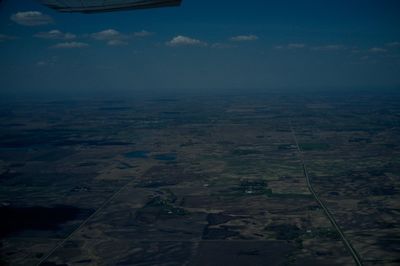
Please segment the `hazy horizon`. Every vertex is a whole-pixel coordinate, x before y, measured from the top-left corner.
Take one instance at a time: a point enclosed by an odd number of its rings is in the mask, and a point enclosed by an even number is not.
[[[11,98],[73,98],[97,96],[108,97],[116,94],[120,97],[150,93],[192,94],[259,91],[344,90],[398,89],[400,84],[400,19],[398,15],[400,5],[398,1],[254,1],[244,3],[227,1],[183,1],[181,7],[85,15],[79,14],[58,13],[32,0],[2,1],[0,11],[0,66],[2,73],[0,80],[2,97]]]

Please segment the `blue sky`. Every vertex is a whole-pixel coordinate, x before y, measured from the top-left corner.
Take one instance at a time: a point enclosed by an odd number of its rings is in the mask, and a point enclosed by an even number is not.
[[[329,89],[396,88],[400,85],[400,2],[396,0],[306,0],[278,0],[274,1],[262,0],[236,1],[218,0],[184,0],[181,7],[97,14],[62,14],[47,8],[32,0],[3,0],[0,9],[0,42],[1,94],[10,96],[33,95],[106,95],[154,91],[194,92],[201,91],[231,91],[255,89],[265,91],[315,89]]]

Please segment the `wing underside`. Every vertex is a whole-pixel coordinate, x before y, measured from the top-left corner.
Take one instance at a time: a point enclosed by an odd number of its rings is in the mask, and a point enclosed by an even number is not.
[[[125,10],[152,8],[174,6],[179,6],[182,0],[39,0],[41,2],[49,7],[61,12],[75,12],[88,13],[107,12]]]

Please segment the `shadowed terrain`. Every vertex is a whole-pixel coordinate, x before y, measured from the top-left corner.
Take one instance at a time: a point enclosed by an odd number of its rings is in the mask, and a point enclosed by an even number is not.
[[[399,263],[399,195],[400,96],[396,94],[365,93],[361,96],[350,93],[343,95],[328,93],[290,95],[285,93],[249,96],[216,96],[167,99],[144,99],[117,101],[95,101],[23,103],[7,104],[0,107],[0,217],[1,256],[3,264],[16,265],[299,265],[355,265],[351,254],[342,241],[339,229],[365,265],[395,265]],[[308,176],[316,194],[335,219],[338,228],[334,227],[308,187],[303,165],[307,167]]]

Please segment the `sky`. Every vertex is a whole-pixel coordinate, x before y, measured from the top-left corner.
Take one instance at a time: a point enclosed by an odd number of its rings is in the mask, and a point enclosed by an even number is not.
[[[140,10],[95,14],[82,14],[60,13],[48,8],[33,0],[3,0],[0,7],[0,94],[4,97],[29,97],[45,95],[62,96],[99,96],[124,95],[147,92],[169,92],[182,93],[193,92],[240,91],[320,90],[333,89],[339,90],[400,88],[400,0],[250,0],[246,1],[218,0],[183,0],[181,7]]]

